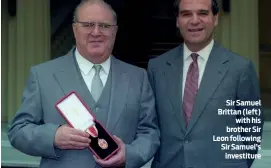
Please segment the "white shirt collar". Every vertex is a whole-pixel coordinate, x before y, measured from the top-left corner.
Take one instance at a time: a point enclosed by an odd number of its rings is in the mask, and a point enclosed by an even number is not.
[[[207,61],[212,49],[214,44],[214,40],[212,40],[206,47],[197,52],[196,53],[202,58],[206,61]],[[186,60],[193,52],[189,50],[185,43],[184,44],[184,60]]]
[[[75,56],[79,66],[80,70],[86,75],[90,73],[90,71],[92,68],[94,64],[93,63],[89,61],[80,54],[76,48],[75,52]],[[110,68],[111,56],[109,56],[107,60],[100,64],[102,67],[102,69],[108,76]]]

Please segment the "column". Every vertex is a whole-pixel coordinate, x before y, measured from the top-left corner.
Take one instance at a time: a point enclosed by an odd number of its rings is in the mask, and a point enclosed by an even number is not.
[[[231,23],[230,27],[231,33],[231,48],[233,51],[238,53],[247,58],[251,59],[253,62],[258,73],[259,71],[259,44],[258,21],[258,1],[254,0],[232,0],[231,3],[231,12],[230,19]]]
[[[251,60],[252,60],[258,73],[259,71],[259,43],[258,20],[258,1],[254,0],[231,0],[231,5],[229,13],[225,13],[221,10],[219,20],[219,25],[216,31],[216,38],[222,45],[231,50]]]
[[[222,45],[231,50],[249,59],[253,62],[258,73],[259,73],[259,41],[258,18],[258,1],[254,0],[231,0],[231,5],[229,13],[224,13],[221,9],[219,20],[219,25],[216,31],[216,38]]]
[[[1,66],[1,112],[2,110],[1,117],[1,122],[6,122],[7,120],[7,112],[6,114],[7,108],[7,85],[8,87],[7,79],[8,63],[7,65],[8,57],[8,15],[7,0],[2,0],[1,20],[1,63],[2,61]]]
[[[16,30],[17,32],[16,21],[17,21],[16,17],[11,17],[9,20],[8,27],[9,31],[8,32],[8,58],[7,62],[8,66],[8,71],[6,72],[7,78],[7,89],[6,89],[8,93],[7,94],[7,108],[6,112],[7,116],[7,121],[10,122],[15,113],[17,109],[17,106],[14,104],[16,99],[16,89],[15,85],[17,81],[16,80],[16,69],[18,68],[16,65],[16,56],[17,58],[16,51],[17,50],[16,48],[17,44],[16,43],[17,35]]]
[[[230,14],[228,13],[226,13],[221,10],[220,9],[218,24],[215,31],[215,39],[222,45],[226,48],[230,49],[231,45],[230,44]]]
[[[30,66],[38,64],[44,62],[50,59],[51,57],[50,47],[51,43],[50,38],[51,37],[50,30],[50,5],[48,0],[17,0],[16,25],[16,33],[15,49],[13,54],[15,55],[15,59],[10,61],[13,66],[9,69],[9,86],[8,90],[9,96],[8,116],[8,120],[11,121],[18,108],[21,103],[22,94],[24,89],[26,85],[26,80],[29,74]],[[10,99],[15,98],[12,100]]]

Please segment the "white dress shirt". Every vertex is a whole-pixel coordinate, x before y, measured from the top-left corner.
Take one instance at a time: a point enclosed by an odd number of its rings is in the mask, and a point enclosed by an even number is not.
[[[76,48],[75,55],[75,57],[80,69],[80,71],[85,82],[91,94],[91,88],[92,80],[95,74],[95,70],[93,67],[94,64],[89,61],[80,54]],[[100,64],[102,67],[99,74],[103,84],[104,87],[107,81],[110,69],[110,61],[111,57],[109,57],[106,61]]]
[[[198,86],[198,88],[201,82],[202,78],[206,65],[207,62],[212,49],[214,44],[214,40],[212,40],[206,47],[201,50],[197,52],[196,53],[199,55],[197,60],[199,68],[199,73]],[[193,61],[191,56],[190,55],[194,52],[190,51],[184,43],[183,56],[183,76],[182,95],[182,99],[183,97],[184,91],[186,79],[187,73],[190,65]]]

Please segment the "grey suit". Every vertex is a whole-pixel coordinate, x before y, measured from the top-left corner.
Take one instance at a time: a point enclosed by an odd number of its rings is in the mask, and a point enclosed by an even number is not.
[[[32,67],[25,91],[24,90],[22,103],[16,115],[8,132],[8,135],[12,146],[25,153],[30,155],[42,157],[40,167],[45,168],[49,167],[68,168],[92,168],[97,166],[89,149],[81,150],[61,150],[53,146],[55,133],[59,125],[67,123],[55,108],[55,103],[65,95],[72,91],[76,91],[83,99],[108,131],[122,139],[126,145],[126,168],[137,168],[142,166],[152,158],[159,145],[159,132],[155,110],[155,103],[153,94],[146,71],[142,69],[123,62],[112,57],[110,73],[111,75],[109,92],[107,94],[103,93],[103,97],[110,96],[110,99],[103,98],[109,107],[102,108],[103,106],[98,107],[93,105],[93,99],[86,86],[78,68],[73,52],[67,53],[67,55],[36,66]]]
[[[226,100],[260,100],[259,86],[257,76],[250,61],[221,47],[215,42],[214,46],[209,57],[197,95],[191,119],[186,128],[183,111],[181,95],[182,95],[183,53],[183,44],[158,57],[150,60],[148,70],[151,82],[156,99],[158,118],[161,134],[161,146],[156,154],[151,168],[246,168],[251,166],[253,160],[231,159],[225,159],[225,153],[237,154],[244,153],[257,153],[257,149],[253,150],[241,150],[229,151],[221,150],[221,144],[252,144],[256,142],[218,142],[213,140],[213,135],[218,136],[236,136],[240,133],[232,133],[226,132],[226,126],[233,127],[237,127],[235,119],[241,116],[229,115],[218,115],[218,109],[237,109],[241,110],[245,108],[251,109],[252,107],[226,106]],[[263,125],[263,116],[261,112],[261,116],[248,116],[249,118],[256,117],[260,118],[262,122],[259,124],[240,124],[241,126],[248,127],[258,125],[261,129]],[[242,136],[262,136],[262,131],[255,133],[241,133]],[[253,107],[260,110],[262,107]]]

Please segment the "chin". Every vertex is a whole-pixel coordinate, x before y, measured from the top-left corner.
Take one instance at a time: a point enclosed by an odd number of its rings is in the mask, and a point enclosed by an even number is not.
[[[96,51],[98,52],[93,51],[88,53],[92,54],[91,55],[95,56],[99,56],[103,55],[103,52],[98,51],[100,52]]]
[[[200,38],[190,38],[188,41],[189,43],[194,44],[199,44],[204,42],[204,38],[198,37]]]
[[[104,50],[100,48],[92,48],[88,50],[89,53],[94,54],[100,54],[104,53]]]

